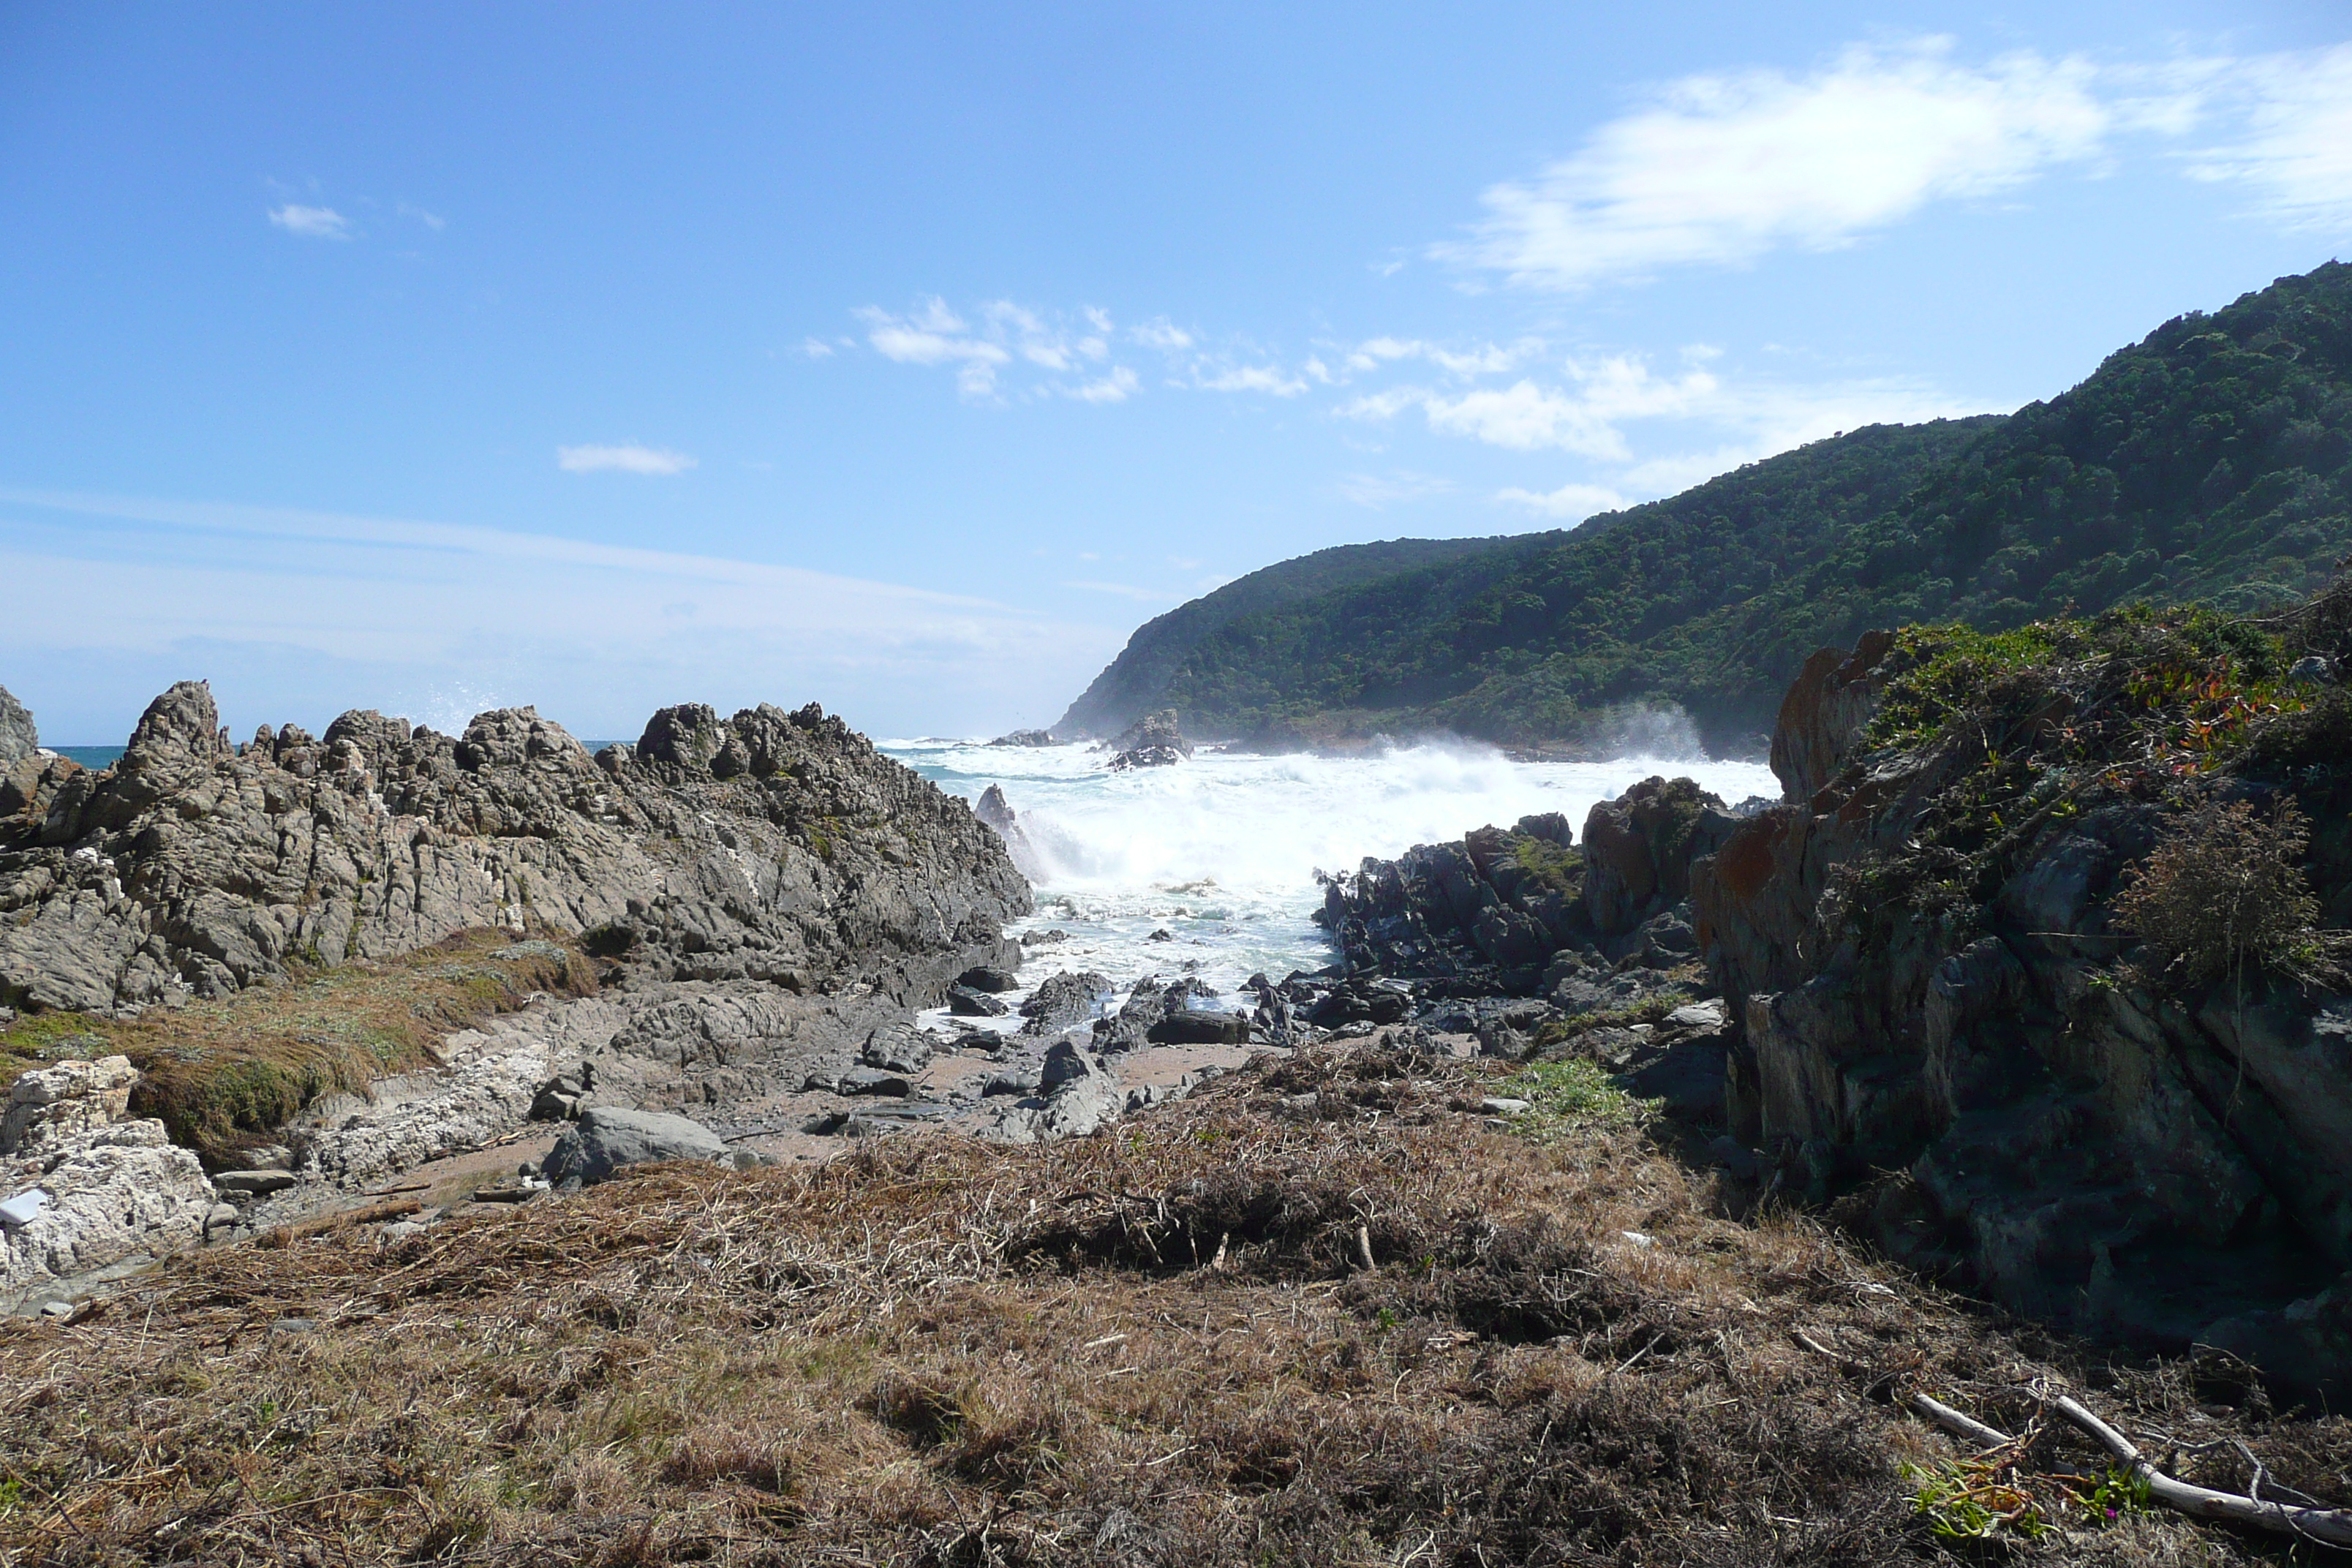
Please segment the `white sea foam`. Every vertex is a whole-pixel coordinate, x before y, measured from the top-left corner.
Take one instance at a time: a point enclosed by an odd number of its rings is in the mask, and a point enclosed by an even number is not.
[[[1391,858],[1414,844],[1454,839],[1483,823],[1507,826],[1528,814],[1558,810],[1580,832],[1588,808],[1652,774],[1687,774],[1731,803],[1780,789],[1763,764],[1632,757],[1600,763],[1517,763],[1487,747],[1419,743],[1358,757],[1199,755],[1176,765],[1112,773],[1081,746],[1024,749],[926,740],[886,742],[884,749],[954,794],[974,800],[991,783],[1000,786],[1046,863],[1034,916],[1015,930],[1069,931],[1067,943],[1036,948],[1022,979],[1033,982],[1060,967],[1100,969],[1123,989],[1145,974],[1194,973],[1224,993],[1258,970],[1276,977],[1328,963],[1331,952],[1310,916],[1323,898],[1314,873],[1353,869],[1365,856]]]

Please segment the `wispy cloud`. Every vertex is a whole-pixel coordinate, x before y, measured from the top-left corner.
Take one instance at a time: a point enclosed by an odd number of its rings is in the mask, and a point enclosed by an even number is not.
[[[1255,364],[1217,368],[1195,367],[1192,384],[1200,389],[1221,392],[1253,392],[1287,398],[1307,392],[1309,384],[1303,375],[1283,370],[1277,365]]]
[[[1482,197],[1488,215],[1468,241],[1433,247],[1437,257],[1540,288],[1574,289],[1684,264],[1743,264],[1780,247],[1832,249],[1907,216],[1932,201],[1992,196],[2056,166],[2095,158],[2115,120],[2087,61],[2017,53],[1977,68],[1956,61],[1948,40],[1933,39],[1903,47],[1850,47],[1806,76],[1760,69],[1696,75],[1669,83],[1641,109],[1600,127],[1578,152],[1528,180],[1497,184]]]
[[[814,360],[832,356],[836,352],[834,345],[814,336],[807,336],[798,347],[792,352],[808,359]]]
[[[974,597],[771,563],[462,525],[290,510],[0,488],[0,572],[26,601],[0,626],[0,651],[19,669],[35,661],[104,657],[176,675],[286,667],[293,651],[344,662],[366,682],[330,693],[338,706],[366,705],[438,682],[492,680],[516,701],[538,700],[572,723],[610,722],[586,735],[620,735],[659,703],[687,700],[864,703],[866,721],[905,723],[909,732],[956,722],[967,703],[992,708],[1007,689],[1038,705],[1066,697],[1115,651],[1120,629],[1076,626]],[[123,613],[95,618],[71,609],[97,595]],[[227,658],[233,648],[275,649],[269,658]],[[133,715],[152,687],[123,698]]]
[[[1600,513],[1622,509],[1627,503],[1627,498],[1606,487],[1571,483],[1549,492],[1536,492],[1518,488],[1507,488],[1496,494],[1496,500],[1520,506],[1549,518],[1576,522]]]
[[[1139,324],[1129,331],[1130,340],[1145,347],[1169,353],[1180,353],[1193,347],[1194,340],[1191,334],[1174,326],[1163,316]]]
[[[1845,47],[1806,74],[1760,68],[1696,74],[1663,84],[1629,112],[1599,126],[1571,155],[1483,193],[1486,214],[1465,238],[1430,247],[1433,257],[1522,286],[1574,291],[1606,282],[1642,280],[1675,266],[1745,266],[1777,249],[1829,250],[1851,245],[1939,203],[1999,198],[2065,168],[2101,174],[2120,157],[2219,127],[2221,140],[2187,158],[2191,178],[2245,184],[2255,195],[2254,213],[2295,229],[2352,227],[2352,46],[2262,57],[2186,56],[2157,63],[2104,62],[2019,51],[1977,64],[1962,60],[1948,37]]]
[[[1059,395],[1094,403],[1121,402],[1140,389],[1140,379],[1129,368],[1109,363],[1114,326],[1108,311],[1086,306],[1072,313],[1049,313],[1002,299],[980,305],[976,327],[940,299],[933,296],[902,315],[866,306],[854,313],[866,324],[868,345],[898,363],[955,366],[960,393],[972,402],[998,400],[1003,374],[1019,364],[1053,376],[1101,373],[1076,383],[1045,379],[1024,389],[1031,395]]]
[[[303,237],[346,241],[354,237],[350,223],[343,215],[330,207],[310,205],[289,202],[268,212],[268,222],[292,234]]]
[[[1139,376],[1127,366],[1114,366],[1107,376],[1071,388],[1066,395],[1089,403],[1121,403],[1140,389]]]
[[[436,233],[446,228],[446,218],[422,207],[406,202],[396,204],[396,210],[399,215],[413,219]]]
[[[2216,90],[2242,92],[2243,106],[2240,134],[2191,158],[2187,172],[2199,181],[2240,183],[2253,191],[2257,214],[2294,229],[2330,232],[2352,229],[2352,43],[2312,54],[2263,57],[2242,62]]]
[[[1448,493],[1454,487],[1444,478],[1400,469],[1385,475],[1352,474],[1342,476],[1335,488],[1342,498],[1357,505],[1378,510]]]
[[[697,467],[698,459],[688,454],[634,444],[567,446],[558,447],[558,466],[567,473],[621,472],[647,476],[674,476]]]

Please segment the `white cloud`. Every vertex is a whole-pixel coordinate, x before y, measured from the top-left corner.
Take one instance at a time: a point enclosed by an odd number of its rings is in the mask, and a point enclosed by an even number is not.
[[[1398,469],[1387,475],[1353,474],[1342,476],[1335,488],[1343,499],[1378,511],[1391,505],[1409,503],[1449,492],[1454,485],[1444,478]]]
[[[1107,376],[1093,382],[1084,384],[1070,391],[1069,395],[1087,402],[1098,404],[1122,402],[1140,389],[1140,382],[1135,372],[1125,366],[1115,366]]]
[[[1130,340],[1143,346],[1170,353],[1179,353],[1192,347],[1194,341],[1192,335],[1177,328],[1162,316],[1129,329],[1128,335]]]
[[[1403,340],[1384,336],[1365,341],[1348,352],[1345,361],[1348,369],[1358,374],[1377,370],[1383,364],[1410,360],[1425,361],[1455,376],[1467,379],[1484,375],[1507,374],[1542,353],[1545,346],[1541,339],[1527,338],[1508,345],[1486,343],[1462,350],[1418,340]]]
[[[348,240],[353,237],[348,219],[332,208],[309,205],[289,202],[268,212],[269,223],[299,237],[336,240]]]
[[[1307,380],[1274,366],[1254,365],[1226,368],[1211,373],[1201,367],[1194,369],[1192,385],[1203,390],[1231,392],[1259,392],[1280,397],[1296,396],[1308,390]]]
[[[2237,140],[2205,151],[2191,161],[2188,173],[2197,180],[2242,183],[2256,192],[2256,212],[2292,229],[2334,231],[2352,228],[2352,43],[2308,55],[2270,57],[2242,62],[2229,84],[2244,96],[2243,131]]]
[[[794,352],[811,360],[814,360],[832,356],[835,351],[834,345],[814,336],[805,337],[803,342]]]
[[[649,476],[673,476],[698,466],[695,457],[671,450],[626,444],[559,447],[558,464],[563,471],[579,473],[614,471]]]
[[[1832,249],[1906,217],[1932,201],[1991,197],[2063,164],[2088,163],[2101,154],[2117,112],[2095,92],[2094,66],[2018,52],[1978,68],[1953,60],[1947,39],[1890,48],[1853,45],[1802,78],[1764,68],[1692,76],[1668,84],[1646,106],[1601,127],[1578,152],[1529,181],[1497,184],[1482,197],[1489,214],[1469,241],[1433,247],[1435,255],[1536,287],[1573,289],[1681,264],[1743,264],[1780,247]],[[2144,104],[2137,118],[2144,122],[2161,116]]]
[[[954,365],[961,395],[975,401],[997,398],[1001,374],[1020,363],[1056,375],[1104,365],[1110,356],[1111,317],[1100,308],[1084,307],[1076,315],[1084,326],[1072,325],[1068,317],[1052,316],[1002,299],[979,307],[980,325],[975,329],[940,298],[931,298],[903,317],[869,306],[854,313],[867,325],[869,345],[895,362],[929,365]],[[1044,387],[1093,403],[1121,401],[1140,388],[1140,381],[1130,370],[1114,365],[1077,387]]]
[[[446,218],[410,203],[403,202],[396,205],[398,215],[411,218],[437,232],[446,228]]]
[[[1520,505],[1549,517],[1568,521],[1579,521],[1599,513],[1619,510],[1628,504],[1625,497],[1607,487],[1571,483],[1552,491],[1540,493],[1518,488],[1507,488],[1497,494],[1496,500]]]

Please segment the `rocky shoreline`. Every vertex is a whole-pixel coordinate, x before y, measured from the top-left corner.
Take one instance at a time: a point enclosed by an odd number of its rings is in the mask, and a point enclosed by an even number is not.
[[[124,1269],[199,1241],[240,1238],[366,1206],[385,1181],[447,1168],[462,1178],[439,1205],[413,1204],[380,1223],[411,1227],[477,1201],[512,1202],[542,1189],[530,1158],[484,1164],[487,1150],[545,1155],[560,1132],[649,1116],[697,1131],[639,1149],[639,1159],[721,1147],[735,1161],[809,1160],[893,1131],[942,1127],[1004,1142],[1076,1135],[1240,1063],[1251,1045],[1287,1043],[1287,1021],[1214,1012],[1196,986],[1144,984],[1109,1016],[1101,976],[1055,974],[1035,986],[1018,1032],[925,1033],[911,1014],[950,1000],[988,1012],[1026,956],[1003,926],[1030,909],[1025,838],[1000,799],[976,816],[819,710],[663,709],[635,743],[589,752],[529,708],[482,714],[455,739],[364,711],[343,715],[317,741],[292,725],[230,744],[202,683],[183,683],[149,706],[119,764],[95,773],[38,746],[29,713],[0,700],[0,1025],[20,1026],[34,1062],[63,1053],[59,1065],[18,1072],[1,1154],[14,1175],[0,1263],[0,1303],[58,1310]],[[195,1152],[173,1144],[147,1078],[107,1045],[113,1024],[296,993],[343,966],[411,962],[487,928],[505,942],[419,971],[478,988],[501,971],[593,973],[586,995],[541,992],[431,1043],[425,1061],[301,1091],[299,1110],[280,1122],[246,1110]],[[219,1064],[220,1077],[280,1069],[258,1060]]]

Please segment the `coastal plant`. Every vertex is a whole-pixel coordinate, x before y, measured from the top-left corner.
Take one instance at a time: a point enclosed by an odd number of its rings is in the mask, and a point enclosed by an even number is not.
[[[2175,821],[2169,835],[2142,865],[2128,869],[2115,904],[2117,924],[2141,940],[2165,971],[2193,984],[2209,982],[2252,964],[2276,962],[2308,937],[2320,911],[2299,865],[2308,841],[2308,821],[2291,800],[2281,799],[2265,818],[2245,801],[2212,801],[2198,805]]]

